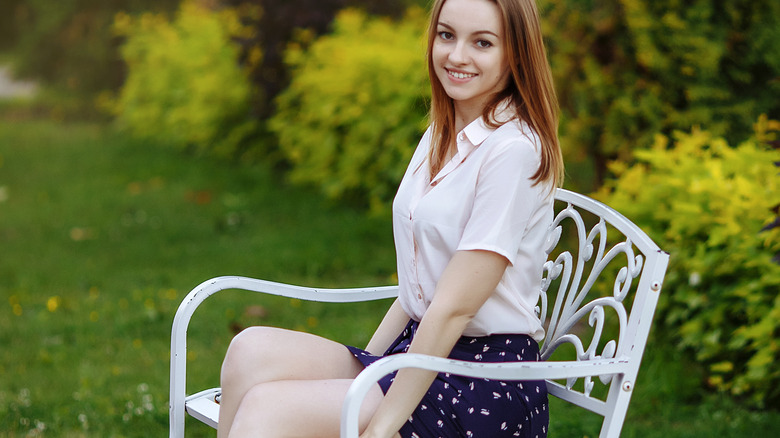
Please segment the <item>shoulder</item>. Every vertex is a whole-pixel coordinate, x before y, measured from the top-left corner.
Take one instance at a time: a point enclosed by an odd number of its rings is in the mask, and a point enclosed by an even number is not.
[[[529,148],[535,152],[540,151],[540,138],[534,129],[525,122],[517,119],[513,119],[505,123],[498,127],[491,137],[494,142],[512,147],[516,147],[528,149]]]
[[[541,145],[539,137],[535,131],[526,123],[517,119],[513,119],[499,126],[486,140],[484,144],[488,157],[512,158],[526,162],[536,162],[540,159],[541,149]]]

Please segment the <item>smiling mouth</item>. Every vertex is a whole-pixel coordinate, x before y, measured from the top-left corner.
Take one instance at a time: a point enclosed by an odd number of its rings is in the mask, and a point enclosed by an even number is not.
[[[448,69],[445,69],[449,75],[457,79],[469,79],[474,77],[478,75],[477,74],[469,73],[456,72]]]

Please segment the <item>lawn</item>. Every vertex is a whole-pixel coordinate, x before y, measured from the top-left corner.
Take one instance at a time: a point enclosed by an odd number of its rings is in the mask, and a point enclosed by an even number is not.
[[[103,124],[0,117],[0,374],[0,437],[145,437],[166,435],[170,327],[177,305],[190,289],[209,277],[230,274],[317,286],[355,286],[392,283],[395,266],[389,218],[367,217],[358,211],[324,201],[311,191],[290,187],[264,167],[233,164],[191,156],[156,143],[135,140]],[[751,412],[726,397],[705,392],[694,362],[664,347],[656,338],[648,352],[624,430],[626,437],[780,436],[780,416],[775,412]],[[209,300],[196,314],[190,333],[191,391],[216,385],[220,361],[231,335],[244,326],[263,323],[311,331],[357,345],[365,344],[388,302],[336,306],[226,292]],[[594,436],[599,419],[554,402],[550,436],[564,437]],[[188,419],[189,436],[213,436],[211,430]]]

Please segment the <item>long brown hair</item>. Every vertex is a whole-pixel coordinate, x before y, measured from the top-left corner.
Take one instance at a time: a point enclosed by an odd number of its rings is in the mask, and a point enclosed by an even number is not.
[[[492,0],[497,4],[502,14],[504,33],[504,49],[511,73],[511,79],[505,89],[495,95],[483,109],[483,116],[489,125],[496,127],[501,124],[496,119],[496,112],[502,102],[508,97],[518,118],[526,122],[538,135],[541,141],[541,160],[539,168],[531,178],[535,184],[547,181],[559,187],[563,178],[563,160],[557,133],[558,127],[558,102],[542,36],[539,14],[534,0]],[[432,127],[432,142],[428,157],[432,180],[443,166],[455,133],[455,115],[453,102],[436,76],[432,58],[432,49],[437,33],[438,22],[443,5],[448,0],[436,0],[431,11],[431,19],[428,32],[428,46],[427,60],[432,92],[430,119]]]

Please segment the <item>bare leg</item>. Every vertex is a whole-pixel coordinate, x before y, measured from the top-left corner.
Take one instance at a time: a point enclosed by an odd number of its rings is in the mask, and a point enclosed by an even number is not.
[[[255,327],[246,330],[235,337],[231,343],[222,366],[221,383],[223,393],[221,402],[218,434],[218,438],[226,438],[233,425],[236,414],[250,390],[258,392],[276,390],[278,395],[281,385],[265,387],[260,386],[270,382],[290,381],[347,380],[354,379],[363,367],[343,345],[311,334],[267,327]],[[247,399],[248,404],[244,409],[263,408],[255,402],[260,401],[266,405],[292,408],[281,404],[278,398],[260,398],[256,394]],[[320,384],[319,390],[325,391],[330,386]],[[298,396],[304,391],[297,386]],[[328,397],[323,393],[321,398]],[[342,403],[338,403],[339,411]]]
[[[230,438],[266,438],[271,437],[298,438],[329,437],[339,437],[341,407],[352,379],[339,380],[291,380],[272,382],[257,385],[246,394],[239,408],[230,432]],[[362,406],[359,422],[360,431],[364,430],[383,397],[381,390],[377,385],[367,396]]]

